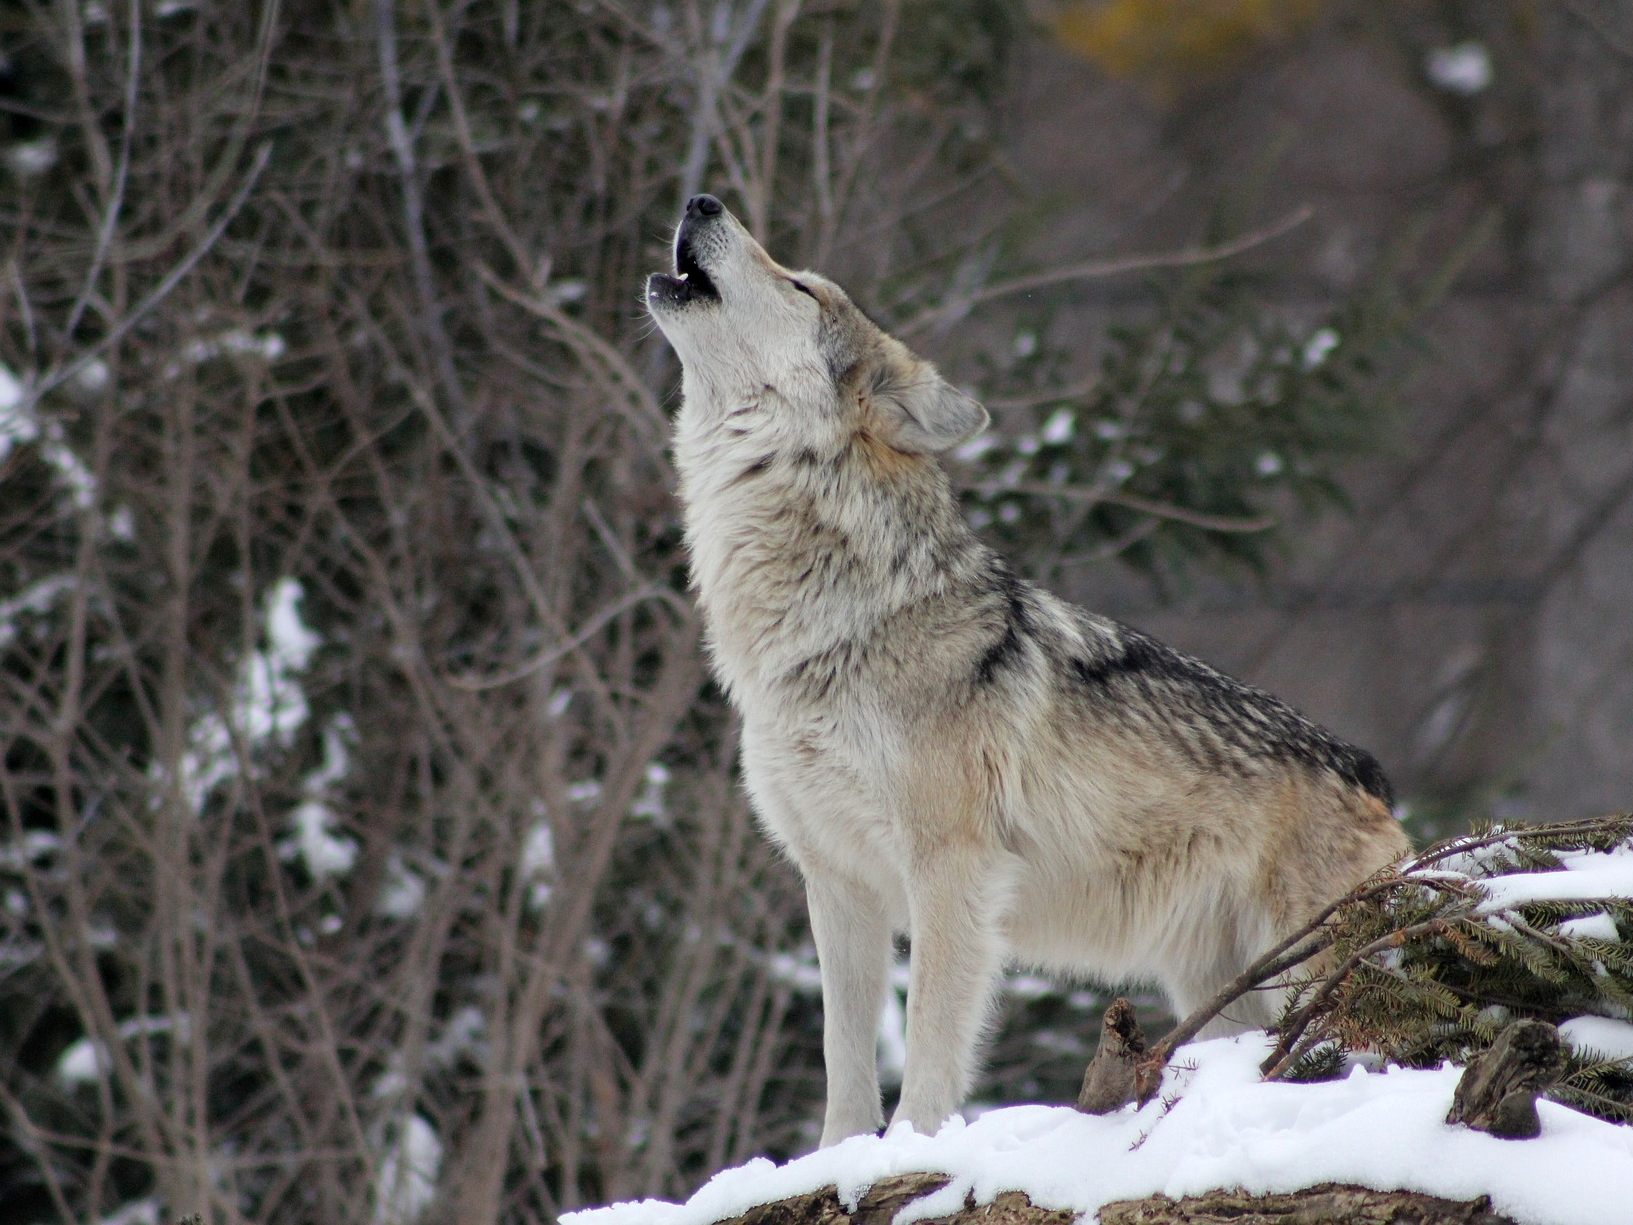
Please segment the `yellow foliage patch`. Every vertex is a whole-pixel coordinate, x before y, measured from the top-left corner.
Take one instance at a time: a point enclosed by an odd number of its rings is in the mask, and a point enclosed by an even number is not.
[[[1078,0],[1063,7],[1053,21],[1053,34],[1062,45],[1097,64],[1116,77],[1139,79],[1170,91],[1233,66],[1258,47],[1284,38],[1309,24],[1320,8],[1321,0]]]

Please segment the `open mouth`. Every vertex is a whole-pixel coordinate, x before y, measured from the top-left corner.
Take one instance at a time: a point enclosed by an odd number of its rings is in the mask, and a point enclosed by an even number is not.
[[[676,305],[686,304],[694,300],[720,301],[720,293],[712,280],[696,259],[689,237],[683,233],[676,241],[674,255],[675,271],[673,275],[662,273],[653,274],[648,280],[648,297]]]
[[[693,296],[710,298],[718,300],[720,296],[717,288],[707,273],[697,261],[689,238],[683,236],[676,244],[675,264],[678,277],[688,285]]]

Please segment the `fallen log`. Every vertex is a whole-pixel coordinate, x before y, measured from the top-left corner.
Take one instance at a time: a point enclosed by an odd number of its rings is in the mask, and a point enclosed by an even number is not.
[[[1493,1210],[1487,1197],[1458,1202],[1410,1191],[1381,1191],[1348,1185],[1324,1184],[1293,1192],[1257,1196],[1240,1190],[1222,1190],[1175,1199],[1160,1195],[1105,1204],[1094,1219],[1101,1225],[1520,1225],[1516,1221]],[[718,1225],[889,1225],[899,1210],[947,1185],[945,1174],[915,1173],[892,1176],[865,1190],[853,1209],[845,1207],[832,1187],[755,1207]],[[1006,1192],[983,1204],[967,1203],[951,1213],[923,1219],[925,1225],[1074,1225],[1079,1213],[1036,1206],[1021,1192]]]

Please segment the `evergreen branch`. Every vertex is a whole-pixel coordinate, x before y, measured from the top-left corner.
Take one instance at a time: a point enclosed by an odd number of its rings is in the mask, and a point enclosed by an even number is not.
[[[1174,1049],[1192,1040],[1212,1020],[1249,991],[1263,989],[1272,980],[1329,948],[1334,940],[1331,932],[1321,930],[1343,907],[1370,900],[1398,887],[1402,879],[1391,872],[1381,878],[1376,876],[1331,903],[1306,923],[1270,949],[1151,1047],[1139,1064],[1140,1082],[1153,1086]]]
[[[1265,1080],[1277,1080],[1292,1061],[1302,1055],[1309,1047],[1299,1042],[1320,1008],[1329,999],[1367,957],[1394,948],[1401,948],[1415,937],[1442,933],[1448,923],[1444,918],[1436,918],[1407,927],[1396,929],[1354,951],[1331,973],[1327,976],[1311,998],[1282,1030],[1276,1045],[1260,1067]]]

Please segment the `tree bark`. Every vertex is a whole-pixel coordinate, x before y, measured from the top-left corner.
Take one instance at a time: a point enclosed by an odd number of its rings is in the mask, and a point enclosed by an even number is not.
[[[1102,1033],[1095,1055],[1086,1068],[1076,1106],[1079,1111],[1097,1115],[1109,1114],[1144,1096],[1139,1071],[1140,1062],[1147,1052],[1147,1043],[1129,1000],[1118,996],[1104,1013]]]
[[[1324,1184],[1295,1192],[1271,1195],[1253,1195],[1240,1191],[1217,1191],[1178,1200],[1157,1196],[1105,1205],[1098,1214],[1099,1225],[1247,1225],[1518,1225],[1513,1219],[1494,1212],[1487,1196],[1468,1201],[1453,1201],[1410,1191],[1379,1191],[1347,1185]]]
[[[1258,1196],[1238,1190],[1221,1190],[1175,1200],[1161,1195],[1106,1204],[1097,1215],[1098,1225],[1520,1225],[1492,1209],[1488,1197],[1456,1202],[1412,1191],[1381,1191],[1346,1185],[1324,1184],[1294,1192]],[[847,1210],[832,1187],[755,1207],[718,1225],[887,1225],[903,1207],[946,1186],[946,1174],[913,1172],[882,1180],[863,1192],[854,1210]],[[951,1214],[929,1218],[925,1225],[1074,1225],[1079,1213],[1035,1206],[1021,1192],[1006,1192],[981,1205],[969,1204]]]
[[[1541,1134],[1540,1118],[1535,1103],[1537,1095],[1553,1085],[1565,1069],[1565,1055],[1557,1028],[1539,1020],[1523,1019],[1509,1023],[1490,1048],[1470,1061],[1458,1082],[1447,1123],[1464,1125],[1505,1139],[1529,1139]]]

